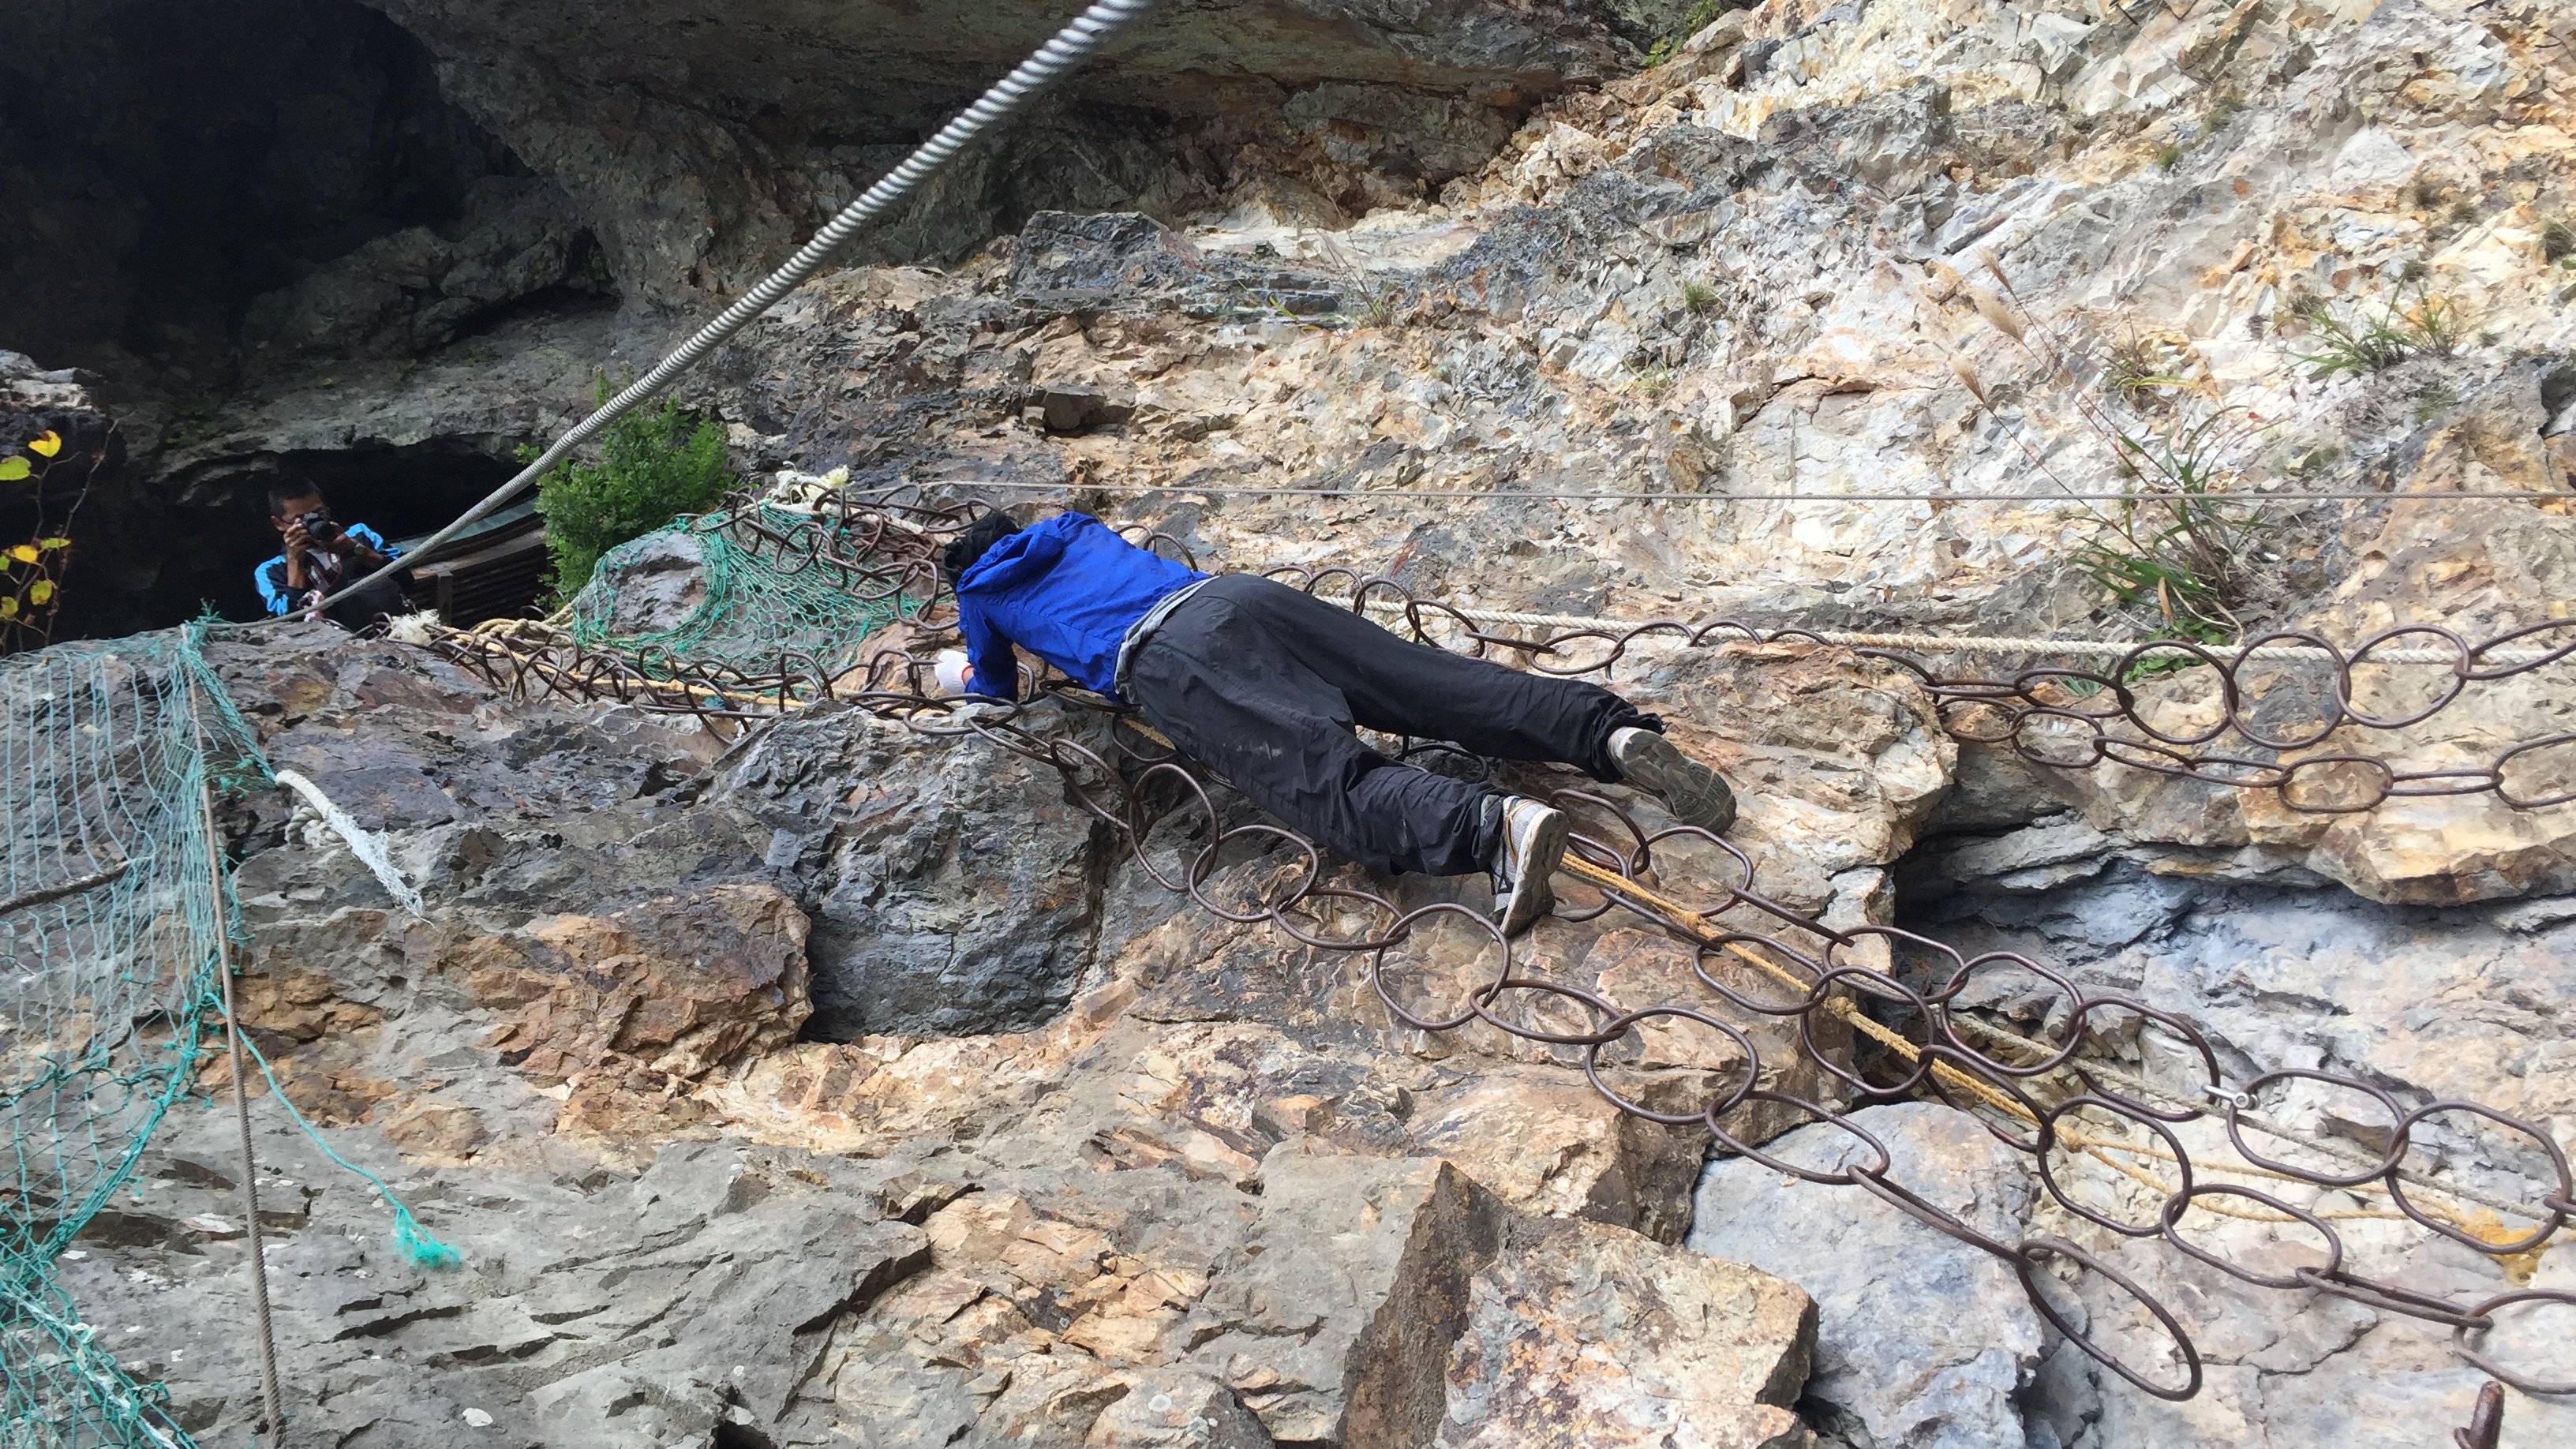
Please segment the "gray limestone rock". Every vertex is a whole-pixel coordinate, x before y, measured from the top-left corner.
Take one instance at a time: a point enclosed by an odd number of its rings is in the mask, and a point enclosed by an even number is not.
[[[288,287],[254,300],[243,323],[244,341],[255,362],[329,356],[411,355],[443,345],[495,308],[566,285],[594,291],[600,285],[581,270],[593,246],[559,187],[535,178],[488,177],[474,184],[457,219],[438,226],[414,226],[373,239]]]
[[[1817,1349],[1807,1399],[1827,1411],[1822,1424],[1858,1449],[2023,1449],[2024,1431],[2017,1400],[2042,1354],[2042,1324],[2006,1263],[1935,1231],[1858,1188],[1807,1184],[1746,1159],[1711,1162],[1702,1177],[1687,1247],[1785,1277],[1813,1295],[1818,1312]],[[1991,1237],[2018,1242],[2033,1201],[2034,1181],[2026,1159],[2000,1144],[1972,1117],[1933,1103],[1909,1103],[1858,1110],[1851,1119],[1886,1145],[1893,1163],[1889,1178]],[[1868,1157],[1868,1148],[1842,1129],[1818,1123],[1787,1134],[1764,1148],[1771,1155],[1826,1171]]]
[[[456,102],[564,190],[601,241],[616,275],[656,302],[681,303],[745,282],[794,244],[811,214],[831,211],[898,159],[920,134],[1008,69],[1070,12],[1024,0],[971,10],[872,3],[813,10],[782,4],[672,12],[645,28],[620,24],[584,5],[495,6],[478,0],[390,0],[383,9],[441,58]],[[1352,197],[1416,198],[1492,153],[1528,101],[1617,69],[1633,6],[1597,1],[1535,9],[1498,0],[1344,4],[1312,0],[1225,0],[1225,4],[1158,14],[1042,109],[1041,118],[967,157],[908,213],[861,244],[879,256],[951,257],[1048,206],[1101,210],[1142,199],[1164,212],[1218,202],[1247,140],[1291,156]],[[1172,147],[1142,137],[1128,108],[1145,95],[1179,128],[1204,136],[1201,165],[1177,164]]]
[[[743,810],[772,832],[769,863],[797,880],[816,923],[810,949],[815,1011],[810,1033],[844,1041],[869,1033],[955,1034],[1032,1028],[1066,1004],[1090,959],[1110,843],[1106,829],[1070,801],[1058,773],[968,736],[934,740],[857,710],[825,710],[780,723],[729,763],[710,798]]]
[[[1308,1155],[1296,1144],[1282,1144],[1262,1161],[1262,1215],[1218,1268],[1202,1311],[1224,1326],[1192,1355],[1234,1386],[1276,1439],[1382,1449],[1425,1443],[1442,1420],[1446,1353],[1465,1323],[1470,1282],[1499,1249],[1505,1215],[1489,1194],[1444,1162]]]
[[[1813,1438],[1790,1408],[1807,1378],[1816,1317],[1814,1303],[1793,1284],[1742,1265],[1711,1260],[1591,1223],[1517,1221],[1502,1252],[1472,1283],[1466,1324],[1449,1356],[1448,1404],[1436,1443],[1443,1449],[1507,1449],[1550,1441],[1654,1449],[1806,1449]]]
[[[1010,294],[1021,305],[1045,314],[1121,308],[1132,311],[1177,307],[1199,317],[1263,312],[1308,315],[1333,312],[1343,306],[1342,284],[1330,277],[1221,254],[1204,254],[1182,234],[1139,212],[1085,214],[1043,211],[1031,217],[1017,238],[1008,279]],[[1090,404],[1078,412],[1049,393],[1040,396],[1048,431],[1074,431],[1098,418],[1106,402]]]
[[[693,535],[683,532],[657,531],[612,549],[602,556],[579,605],[594,618],[603,616],[608,631],[621,636],[638,636],[670,631],[685,625],[706,603],[707,587],[700,546]]]
[[[58,477],[50,469],[44,481],[48,496],[66,498],[95,471],[110,475],[123,462],[127,443],[93,389],[103,379],[77,368],[46,368],[27,354],[0,349],[0,445],[18,454],[23,443],[49,430],[62,439]],[[24,500],[39,480],[10,483],[0,497],[14,505]]]
[[[1084,1449],[1270,1449],[1275,1440],[1224,1384],[1207,1374],[1185,1369],[1150,1370],[1136,1376],[1124,1395],[1099,1414],[1084,1441]]]

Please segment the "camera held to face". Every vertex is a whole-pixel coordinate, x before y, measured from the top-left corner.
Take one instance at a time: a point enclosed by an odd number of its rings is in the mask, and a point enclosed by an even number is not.
[[[331,518],[327,509],[317,509],[302,514],[297,521],[309,540],[317,546],[326,546],[335,541],[341,536],[342,530]]]

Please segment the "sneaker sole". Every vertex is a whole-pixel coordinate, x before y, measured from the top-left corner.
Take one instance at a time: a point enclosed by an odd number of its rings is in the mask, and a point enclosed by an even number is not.
[[[1562,812],[1551,812],[1533,837],[1525,854],[1525,860],[1546,860],[1549,864],[1545,871],[1525,869],[1522,877],[1516,884],[1511,900],[1499,919],[1497,925],[1506,937],[1519,934],[1553,911],[1555,900],[1549,878],[1564,854],[1570,826]]]
[[[1663,736],[1650,734],[1633,746],[1621,763],[1624,782],[1642,787],[1660,796],[1678,819],[1722,835],[1736,820],[1736,803],[1732,790],[1714,770],[1684,755]]]

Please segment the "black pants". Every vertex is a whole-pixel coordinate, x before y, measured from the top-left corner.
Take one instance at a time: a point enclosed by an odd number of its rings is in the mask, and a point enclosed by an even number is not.
[[[389,618],[410,612],[409,603],[400,581],[405,575],[397,575],[380,580],[330,608],[326,616],[352,632],[360,632]]]
[[[1531,674],[1407,641],[1347,610],[1257,575],[1227,575],[1208,582],[1176,609],[1131,660],[1127,691],[1146,718],[1188,755],[1216,770],[1257,805],[1346,857],[1381,871],[1463,874],[1484,869],[1496,837],[1499,813],[1485,808],[1493,790],[1394,761],[1360,743],[1353,726],[1450,742],[1487,757],[1572,763],[1604,781],[1618,779],[1607,739],[1620,726],[1662,727],[1618,696],[1591,683]]]

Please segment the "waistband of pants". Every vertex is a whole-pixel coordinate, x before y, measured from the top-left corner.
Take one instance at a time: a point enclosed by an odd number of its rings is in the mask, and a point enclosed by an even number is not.
[[[1159,600],[1123,636],[1116,657],[1113,673],[1113,688],[1119,699],[1133,703],[1127,691],[1133,657],[1178,607],[1207,584],[1214,581],[1212,576],[1193,582]]]

